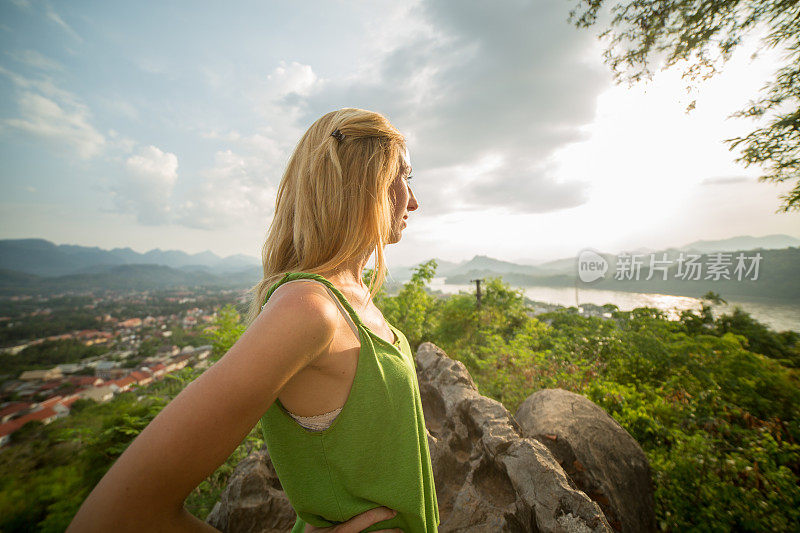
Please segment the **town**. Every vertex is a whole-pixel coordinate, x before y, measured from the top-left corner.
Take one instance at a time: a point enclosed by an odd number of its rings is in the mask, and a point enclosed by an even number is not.
[[[0,348],[0,448],[9,443],[14,432],[30,422],[36,421],[47,424],[58,418],[69,416],[71,406],[80,399],[105,402],[124,392],[156,382],[185,367],[207,368],[212,348],[207,342],[208,334],[216,329],[214,323],[219,309],[226,304],[242,304],[246,301],[240,291],[199,289],[195,292],[184,290],[119,294],[111,292],[101,294],[63,295],[49,298],[17,295],[0,299],[0,330],[4,346]],[[88,309],[105,311],[89,318],[93,328],[67,330],[72,323],[68,318]],[[51,334],[25,339],[17,338],[31,331],[42,331]]]

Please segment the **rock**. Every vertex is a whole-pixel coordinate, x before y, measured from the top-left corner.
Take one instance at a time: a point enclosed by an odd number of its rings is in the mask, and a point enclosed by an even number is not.
[[[574,485],[545,445],[535,439],[523,437],[519,427],[502,404],[480,395],[471,377],[463,364],[450,358],[432,343],[422,343],[416,353],[418,378],[427,428],[441,521],[439,531],[480,532],[612,532],[599,506]]]
[[[463,533],[506,532],[613,533],[598,503],[585,494],[565,472],[547,446],[535,438],[523,437],[521,428],[502,404],[480,395],[471,377],[463,364],[450,358],[432,343],[423,343],[416,352],[417,374],[425,416],[441,521],[438,531]],[[266,450],[261,450],[252,454],[237,467],[229,483],[207,521],[215,527],[227,533],[288,531],[294,522],[295,515],[282,491]]]
[[[266,448],[253,452],[240,462],[237,466],[221,496],[220,501],[216,503],[206,520],[210,525],[224,532],[251,533],[287,533],[295,523],[296,515],[282,488]]]
[[[519,408],[515,417],[525,436],[538,440],[549,449],[578,488],[599,504],[609,522],[616,531],[629,532],[655,531],[654,497],[649,463],[642,449],[632,436],[601,408],[583,396],[561,389],[544,389],[528,397]]]

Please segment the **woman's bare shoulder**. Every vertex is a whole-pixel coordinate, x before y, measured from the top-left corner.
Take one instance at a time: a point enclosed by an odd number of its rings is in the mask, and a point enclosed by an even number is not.
[[[338,308],[331,295],[325,285],[314,280],[302,279],[284,283],[275,289],[269,299],[263,306],[259,317],[264,316],[270,318],[286,314],[298,318],[301,322],[309,319],[320,320],[330,326],[335,326],[337,322]]]

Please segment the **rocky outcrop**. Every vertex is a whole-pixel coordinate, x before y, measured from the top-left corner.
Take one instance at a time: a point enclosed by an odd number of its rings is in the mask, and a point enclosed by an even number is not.
[[[252,453],[238,464],[221,496],[206,519],[207,523],[224,532],[249,533],[285,533],[290,531],[295,522],[296,514],[283,490],[266,449],[261,449]]]
[[[576,480],[562,468],[563,459],[553,454],[547,437],[542,441],[524,430],[501,403],[480,395],[472,379],[463,364],[450,358],[432,343],[423,343],[416,352],[417,373],[425,416],[441,521],[439,531],[448,532],[613,532],[600,503],[587,495]],[[207,522],[225,532],[287,532],[294,522],[294,514],[284,494],[266,451],[262,450],[252,454],[238,466]],[[624,499],[614,499],[614,506],[605,506],[614,511],[615,521],[625,514]]]
[[[591,532],[612,531],[599,506],[575,486],[547,448],[538,440],[523,437],[519,427],[502,404],[480,395],[471,377],[463,364],[450,358],[432,343],[422,343],[416,354],[418,378],[427,427],[441,520],[440,531],[479,532]]]
[[[525,436],[536,439],[545,444],[578,487],[598,503],[614,529],[623,533],[634,532],[655,531],[654,497],[649,464],[644,452],[632,436],[601,408],[583,396],[561,389],[548,389],[538,391],[527,398],[519,408],[515,416]]]

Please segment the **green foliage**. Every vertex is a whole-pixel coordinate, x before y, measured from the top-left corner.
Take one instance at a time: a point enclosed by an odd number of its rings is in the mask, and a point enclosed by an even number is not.
[[[142,359],[154,356],[158,350],[164,343],[160,338],[154,337],[144,339],[138,349],[138,357]]]
[[[797,372],[748,349],[748,337],[731,327],[730,317],[724,315],[715,321],[710,306],[703,315],[691,319],[709,327],[692,328],[693,320],[668,321],[659,309],[641,308],[628,312],[614,311],[612,320],[582,316],[569,309],[539,315],[518,328],[510,338],[493,331],[471,337],[479,343],[447,353],[465,362],[481,392],[502,402],[512,413],[535,390],[557,387],[582,394],[603,408],[637,440],[649,458],[653,475],[658,523],[665,532],[708,527],[721,531],[797,530],[800,525],[800,445],[800,390]],[[792,335],[778,336],[750,318],[738,317],[751,328],[770,333],[783,351],[789,348],[780,340],[796,338]]]
[[[374,299],[376,305],[380,307],[386,319],[406,335],[412,350],[430,336],[431,320],[429,315],[436,306],[435,298],[424,289],[427,284],[434,276],[437,265],[436,261],[432,259],[417,266],[414,270],[410,281],[403,286],[398,295],[389,298],[384,291],[380,291]],[[368,276],[372,275],[371,271]]]
[[[713,317],[712,307],[706,301],[719,302],[725,302],[713,293],[707,293],[704,298],[701,311],[699,315],[690,310],[682,311],[680,318],[688,333],[695,335],[703,333],[720,336],[730,333],[742,336],[745,347],[750,351],[761,354],[779,361],[784,366],[795,368],[800,368],[800,334],[793,331],[775,332],[754,319],[739,306],[735,306],[731,314],[724,314],[717,319]]]
[[[185,329],[179,326],[177,327],[172,327],[171,330],[172,334],[169,341],[180,348],[182,348],[188,345],[198,345],[198,340],[197,335],[194,331]]]
[[[107,352],[108,348],[96,345],[88,346],[76,339],[64,339],[62,340],[47,340],[41,343],[30,346],[15,355],[4,353],[0,354],[0,368],[5,373],[15,374],[26,370],[51,368],[56,365],[77,362],[83,358],[96,356]]]
[[[245,326],[241,321],[240,315],[234,305],[226,305],[218,312],[216,320],[212,326],[206,330],[206,335],[213,347],[212,354],[212,359],[217,359],[225,354],[233,345],[245,330]]]

